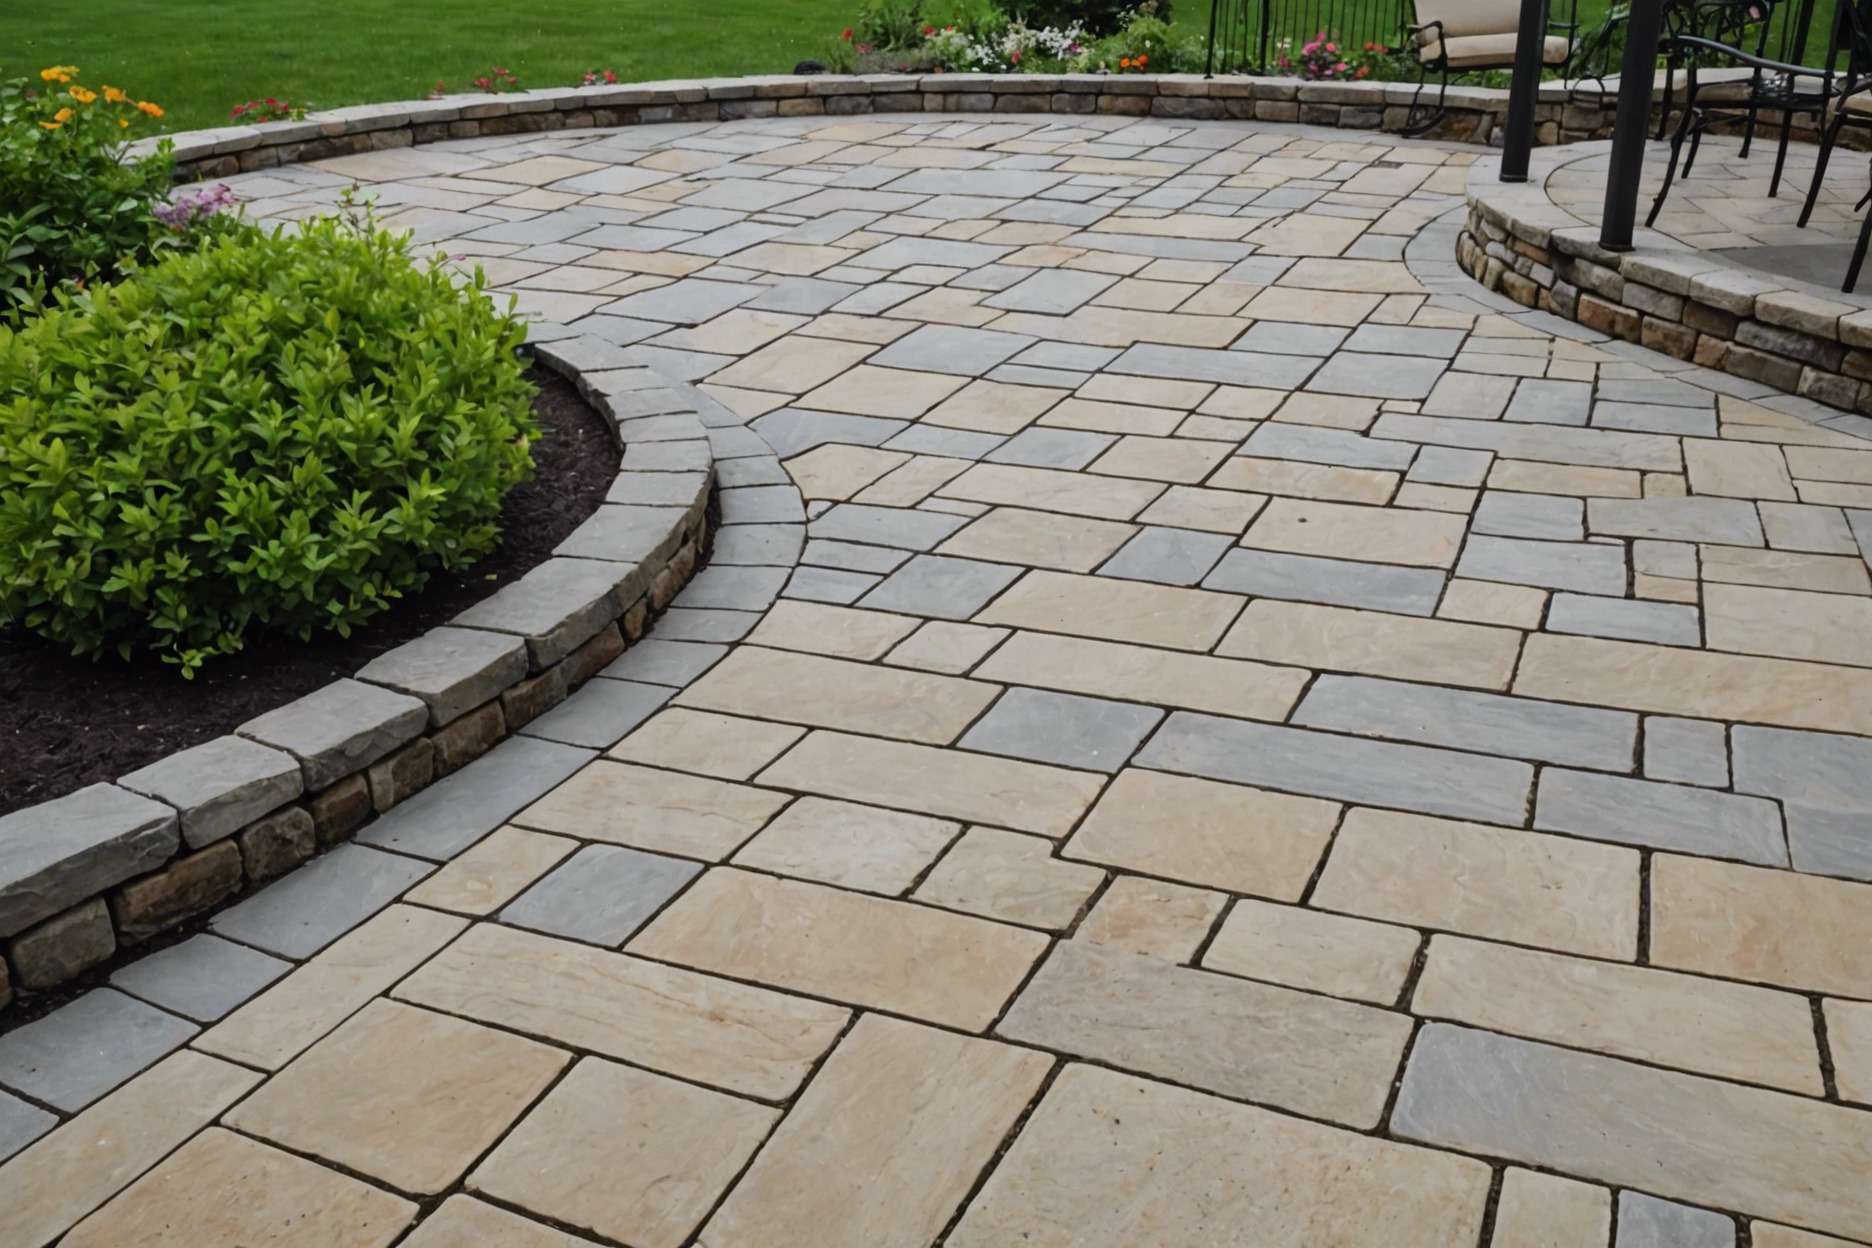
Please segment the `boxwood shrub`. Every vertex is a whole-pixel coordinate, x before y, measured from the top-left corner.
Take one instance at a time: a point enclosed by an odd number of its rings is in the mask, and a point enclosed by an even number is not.
[[[151,265],[122,281],[68,294],[16,331],[0,326],[0,625],[23,627],[83,654],[153,652],[191,676],[208,658],[236,651],[252,628],[281,629],[302,640],[323,629],[344,635],[439,570],[465,567],[496,545],[502,496],[532,472],[532,390],[517,354],[524,327],[438,267],[411,258],[405,239],[331,218],[286,234],[244,230]]]

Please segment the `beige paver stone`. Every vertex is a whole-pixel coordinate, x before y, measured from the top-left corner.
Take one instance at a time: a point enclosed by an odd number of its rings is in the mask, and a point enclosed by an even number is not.
[[[1260,226],[1247,238],[1257,245],[1262,255],[1337,257],[1365,230],[1366,223],[1357,219],[1301,213],[1295,213]],[[1319,291],[1299,292],[1311,298],[1324,298]],[[1375,308],[1378,300],[1372,295],[1365,314]],[[1250,315],[1266,315],[1254,311],[1250,303]]]
[[[812,391],[800,400],[801,406],[811,409],[902,419],[916,419],[962,386],[965,380],[948,374],[923,372],[859,365]]]
[[[607,168],[606,164],[558,155],[542,155],[490,168],[460,170],[458,176],[531,186],[542,186],[548,183]],[[407,177],[418,171],[406,169],[391,176]],[[337,166],[335,160],[324,167]]]
[[[1102,869],[1052,858],[1054,843],[1046,838],[975,827],[954,844],[913,893],[916,900],[1007,922],[1060,930],[1070,926],[1085,903],[1106,877]]]
[[[1065,856],[1237,892],[1295,901],[1301,896],[1329,840],[1341,808],[1336,803],[1212,781],[1129,768],[1121,772],[1065,846]]]
[[[738,308],[729,311],[701,325],[660,336],[656,339],[656,345],[717,354],[746,355],[804,326],[808,317]]]
[[[1095,798],[1104,782],[1103,776],[1017,760],[831,732],[815,731],[760,775],[762,782],[800,791],[1061,837],[1065,835]]]
[[[1700,546],[1699,571],[1705,581],[1798,590],[1864,595],[1872,593],[1872,578],[1868,578],[1866,561],[1856,557],[1781,550],[1705,545]]]
[[[1407,482],[1399,488],[1394,504],[1398,507],[1466,514],[1473,510],[1479,492],[1473,489]]]
[[[1772,445],[1729,442],[1699,438],[1685,438],[1684,457],[1691,490],[1696,494],[1752,499],[1794,501],[1796,493],[1780,448]]]
[[[1047,938],[1035,932],[918,905],[727,868],[715,868],[699,880],[628,945],[631,952],[799,992],[908,1015],[967,1030],[988,1026],[1046,947]]]
[[[260,1074],[190,1050],[182,1050],[112,1092],[0,1165],[0,1209],[9,1242],[37,1247],[51,1242],[145,1171],[261,1081]]]
[[[1751,1226],[1753,1248],[1858,1248],[1857,1244],[1848,1241],[1793,1228],[1756,1221]]]
[[[406,902],[476,916],[490,915],[579,847],[576,841],[504,825],[444,866],[405,895]]]
[[[850,259],[854,253],[849,249],[837,247],[773,242],[760,243],[736,253],[733,262],[735,266],[766,272],[795,276],[811,275]]]
[[[1296,703],[1310,676],[1305,670],[1199,655],[1180,654],[1151,647],[1019,632],[976,671],[980,678],[1263,720],[1282,721]]]
[[[1078,398],[1123,404],[1182,409],[1186,410],[1204,402],[1216,387],[1210,382],[1140,377],[1108,373],[1096,373],[1075,392]]]
[[[608,751],[608,756],[623,761],[698,773],[728,780],[747,780],[800,738],[805,730],[792,726],[677,707],[660,712]]]
[[[949,1239],[952,1248],[1140,1248],[1144,1245],[1252,1244],[1259,1248],[1442,1248],[1476,1242],[1491,1179],[1488,1166],[1472,1159],[1383,1140],[1103,1069],[1073,1063],[1061,1074]]]
[[[1525,696],[1587,703],[1668,714],[1872,735],[1872,672],[1857,668],[1582,637],[1536,634],[1529,637],[1515,680],[1514,692]]]
[[[1190,484],[1201,482],[1230,453],[1227,443],[1151,437],[1125,436],[1113,445],[1087,468],[1090,473]]]
[[[907,454],[829,442],[786,462],[785,468],[806,499],[848,500],[909,459]]]
[[[583,768],[555,790],[514,817],[514,822],[532,828],[655,851],[719,861],[746,840],[789,800],[788,795],[742,785],[601,759]]]
[[[194,1047],[254,1066],[275,1071],[454,939],[466,926],[466,920],[413,906],[394,905],[344,936],[194,1040]]]
[[[1139,277],[1123,279],[1093,299],[1095,305],[1164,312],[1173,311],[1202,288],[1192,283],[1157,281]]]
[[[1658,853],[1651,865],[1651,960],[1653,964],[1796,989],[1872,999],[1872,901],[1872,886],[1824,877]]]
[[[902,895],[957,836],[962,826],[955,822],[808,796],[797,801],[737,853],[732,861],[737,865],[887,895]]]
[[[1523,635],[1515,630],[1295,602],[1260,599],[1251,602],[1217,648],[1218,654],[1319,669],[1345,671],[1499,690],[1508,688]]]
[[[1103,478],[1056,470],[986,463],[975,465],[939,490],[941,496],[990,504],[1026,507],[1112,520],[1126,520],[1135,516],[1164,491],[1161,483]]]
[[[1706,639],[1709,648],[1872,668],[1872,598],[1728,584],[1711,583],[1705,586],[1703,600]]]
[[[1367,429],[1377,417],[1379,404],[1377,399],[1306,392],[1296,392],[1289,396],[1272,416],[1276,421],[1359,431]]]
[[[640,1248],[680,1248],[766,1137],[779,1110],[596,1058],[585,1058],[536,1106],[471,1174],[468,1189]]]
[[[914,1248],[933,1242],[964,1200],[1054,1064],[1049,1055],[867,1014],[843,1041],[698,1239],[698,1248]]]
[[[895,322],[875,317],[858,316],[844,313],[827,313],[816,318],[799,332],[806,336],[833,338],[843,341],[886,345],[916,329],[915,324]]]
[[[1701,1073],[1771,1085],[1818,1096],[1824,1092],[1809,1002],[1794,994],[1676,973],[1441,935],[1434,936],[1410,1006],[1414,1013]]]
[[[1498,459],[1490,470],[1488,484],[1491,488],[1521,492],[1557,494],[1584,497],[1639,498],[1643,494],[1640,473],[1628,469],[1581,466],[1506,459]]]
[[[1441,618],[1496,625],[1530,630],[1538,628],[1545,610],[1548,592],[1533,587],[1453,578],[1446,586],[1437,614]]]
[[[1320,908],[1599,957],[1629,960],[1636,954],[1639,912],[1639,854],[1628,848],[1410,814],[1358,808],[1347,814],[1309,903]]]
[[[1839,1095],[1843,1100],[1872,1105],[1872,1003],[1829,1000],[1824,1005],[1828,1049],[1832,1058]]]
[[[1197,409],[1202,414],[1239,421],[1257,421],[1268,417],[1290,397],[1290,391],[1255,387],[1224,386],[1217,388]]]
[[[1390,499],[1398,486],[1399,474],[1395,472],[1236,456],[1225,462],[1207,482],[1211,487],[1276,495],[1381,505]]]
[[[1364,293],[1331,293],[1270,286],[1253,297],[1243,309],[1243,315],[1256,319],[1344,326],[1355,326],[1361,323],[1380,302],[1379,297]]]
[[[751,646],[739,647],[676,698],[679,705],[935,744],[951,743],[1000,693],[998,686],[939,675]]]
[[[908,507],[920,503],[944,484],[970,467],[969,460],[918,455],[853,496],[856,502],[881,506]]]
[[[1064,428],[1125,435],[1163,437],[1175,431],[1185,420],[1184,411],[1176,409],[1111,401],[1100,401],[1075,397],[1064,400],[1045,414],[1038,423],[1045,427]]]
[[[1172,965],[1088,942],[1070,941],[1058,944],[996,1027],[997,1034],[1161,1078],[1366,1129],[1378,1122],[1412,1024],[1402,1014],[1252,981]]]
[[[593,1241],[545,1225],[465,1195],[450,1197],[421,1223],[402,1244],[400,1248],[596,1248]]]
[[[378,1179],[407,1193],[432,1194],[448,1188],[520,1115],[571,1059],[564,1051],[449,1016],[379,999],[317,1044],[226,1116],[227,1125]]]
[[[1416,930],[1304,908],[1242,899],[1235,904],[1202,957],[1203,968],[1387,1006],[1397,1003],[1422,940]]]
[[[1267,501],[1265,497],[1222,490],[1176,485],[1169,489],[1137,517],[1141,523],[1240,535]]]
[[[974,618],[976,622],[1197,651],[1212,648],[1236,614],[1243,600],[1235,595],[1047,571],[1028,573]]]
[[[1497,1206],[1495,1226],[1488,1248],[1604,1248],[1611,1238],[1611,1193],[1605,1188],[1518,1167],[1509,1167],[1504,1173]]]
[[[194,1138],[75,1229],[60,1243],[77,1248],[250,1248],[261,1244],[292,1248],[326,1248],[340,1243],[348,1248],[382,1248],[395,1240],[418,1212],[414,1203],[315,1163],[216,1127]]]
[[[1134,875],[1118,875],[1100,897],[1075,932],[1075,938],[1110,946],[1128,953],[1175,962],[1187,961],[1204,942],[1228,900],[1224,894]]]
[[[1246,328],[1247,322],[1239,318],[1166,312],[1154,312],[1087,304],[1064,318],[1012,312],[992,324],[996,331],[1037,335],[1056,341],[1124,348],[1141,341],[1171,342],[1186,346],[1224,348]],[[1098,271],[1127,272],[1139,258],[1107,257],[1097,265],[1072,264],[1068,267],[1091,267]]]
[[[1012,507],[996,507],[952,536],[936,550],[941,554],[1077,572],[1091,572],[1138,531],[1136,525]]]
[[[913,634],[895,646],[885,658],[892,664],[953,675],[958,675],[968,671],[1009,634],[1008,630],[954,622],[933,620],[925,623]]]
[[[1068,395],[1066,390],[1003,383],[976,379],[945,399],[922,417],[925,423],[992,433],[1012,434],[1023,428]]]
[[[876,349],[872,344],[803,337],[790,337],[768,345],[710,377],[713,384],[800,395],[853,368]]]
[[[493,924],[480,924],[397,988],[396,997],[746,1095],[776,1100],[792,1095],[850,1017],[845,1009],[585,945]]]
[[[755,645],[856,660],[876,659],[917,628],[920,621],[913,617],[819,603],[784,600],[776,602],[765,614],[747,640]]]
[[[1353,259],[1306,258],[1300,260],[1286,271],[1277,282],[1280,286],[1322,290],[1352,291],[1393,295],[1419,293],[1423,289],[1403,262]],[[1401,176],[1412,184],[1403,188],[1374,192],[1384,194],[1403,194],[1415,189],[1425,175],[1420,170],[1367,168],[1340,186],[1342,192],[1364,192],[1377,175]]]
[[[1454,562],[1467,526],[1462,516],[1389,507],[1362,507],[1326,502],[1281,498],[1271,500],[1242,539],[1245,546],[1309,555],[1447,569]]]

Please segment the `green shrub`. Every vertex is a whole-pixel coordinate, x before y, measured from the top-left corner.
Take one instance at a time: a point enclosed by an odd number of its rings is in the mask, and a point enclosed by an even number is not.
[[[1076,26],[1093,36],[1109,35],[1120,30],[1137,4],[1137,0],[1001,0],[1011,16],[1033,28],[1052,27],[1064,28]],[[1160,0],[1156,7],[1158,16],[1167,22],[1171,16],[1170,0]]]
[[[1156,74],[1201,72],[1204,67],[1206,46],[1202,37],[1177,37],[1167,20],[1167,7],[1149,0],[1123,15],[1122,24],[1117,31],[1091,44],[1074,62],[1074,68],[1081,72],[1146,73]]]
[[[123,146],[149,118],[161,118],[163,109],[106,84],[95,91],[75,81],[76,68],[58,65],[42,71],[36,81],[0,82],[0,317],[14,316],[37,307],[57,284],[114,278],[177,240],[177,234],[153,214],[170,185],[173,167],[168,139],[153,154],[137,159],[125,159]]]
[[[299,235],[239,230],[153,264],[124,281],[58,297],[54,306],[16,331],[0,326],[0,625],[20,626],[84,653],[153,651],[191,675],[209,657],[238,650],[248,629],[263,625],[304,639],[323,628],[345,635],[402,594],[419,589],[434,569],[464,567],[495,546],[502,496],[532,471],[532,391],[516,353],[524,328],[473,291],[458,291],[447,271],[411,260],[404,238],[329,220],[306,224]]]

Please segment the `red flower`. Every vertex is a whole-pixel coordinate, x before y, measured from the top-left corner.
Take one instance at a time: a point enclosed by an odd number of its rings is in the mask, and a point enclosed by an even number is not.
[[[853,28],[847,26],[841,33],[841,39],[847,42],[851,42],[853,38],[854,34]]]
[[[926,37],[930,36],[936,33],[936,27],[932,24],[926,24],[922,29],[921,33]]]

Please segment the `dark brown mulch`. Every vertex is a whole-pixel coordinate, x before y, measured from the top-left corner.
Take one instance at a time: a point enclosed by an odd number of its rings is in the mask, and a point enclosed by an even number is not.
[[[211,663],[191,682],[157,661],[81,660],[24,633],[0,633],[0,814],[125,774],[156,759],[227,733],[239,724],[357,670],[374,657],[457,615],[538,563],[598,506],[618,470],[619,456],[603,417],[582,400],[570,382],[537,367],[531,375],[541,389],[534,406],[544,435],[534,447],[537,475],[508,494],[502,513],[503,544],[466,573],[436,575],[422,593],[399,603],[347,639],[325,634],[308,643],[275,636],[251,636],[244,652]]]

